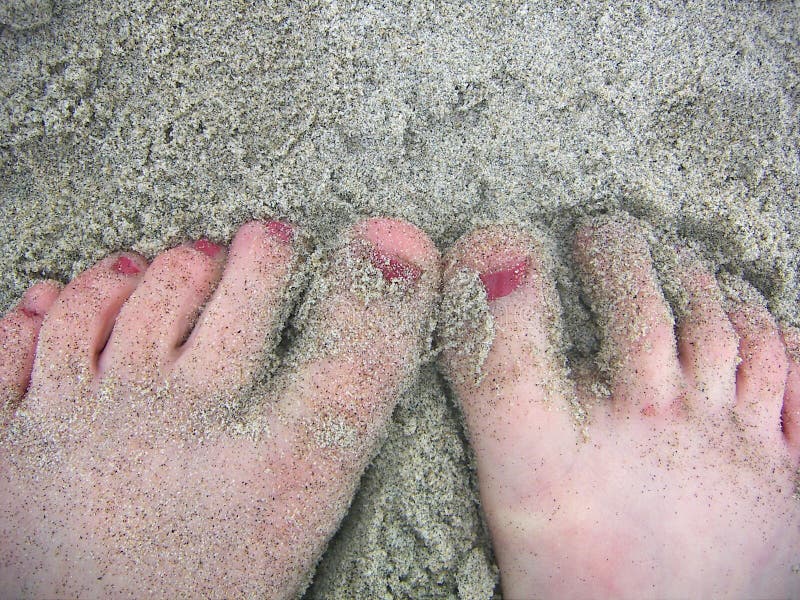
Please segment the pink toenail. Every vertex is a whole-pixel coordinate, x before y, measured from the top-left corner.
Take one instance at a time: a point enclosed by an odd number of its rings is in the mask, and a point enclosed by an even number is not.
[[[293,241],[294,235],[294,228],[289,224],[278,221],[269,221],[266,225],[267,232],[285,243],[289,244]]]
[[[199,239],[194,244],[194,248],[212,258],[216,257],[222,249],[222,247],[208,240],[204,239]]]
[[[412,264],[406,263],[375,248],[373,248],[370,254],[371,263],[382,272],[385,280],[389,282],[400,280],[404,280],[412,283],[418,280],[422,272],[420,268]]]
[[[120,256],[114,264],[112,268],[118,272],[125,275],[133,275],[137,274],[141,272],[140,268],[129,258],[125,256]]]
[[[490,301],[507,296],[517,289],[524,279],[528,267],[527,260],[524,259],[509,267],[497,271],[481,274],[480,278],[486,290],[488,299]]]

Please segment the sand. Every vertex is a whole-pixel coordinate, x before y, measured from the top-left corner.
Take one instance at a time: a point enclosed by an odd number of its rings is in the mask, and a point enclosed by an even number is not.
[[[0,207],[0,309],[6,310],[37,277],[67,280],[110,251],[132,248],[149,256],[184,240],[205,236],[222,243],[248,218],[278,216],[303,226],[320,244],[330,240],[361,215],[402,217],[426,230],[443,251],[478,222],[500,221],[541,226],[565,251],[576,220],[587,214],[624,210],[650,229],[655,244],[678,237],[690,241],[722,272],[746,279],[764,295],[775,316],[799,325],[797,267],[800,254],[800,6],[793,2],[611,3],[591,1],[570,7],[561,2],[485,6],[482,2],[385,4],[303,3],[0,0]],[[469,451],[454,403],[431,365],[400,401],[388,441],[367,474],[346,522],[326,553],[308,597],[492,597],[497,575],[481,523]],[[559,280],[573,352],[590,353],[596,340],[583,307],[575,300],[575,279],[565,259]]]

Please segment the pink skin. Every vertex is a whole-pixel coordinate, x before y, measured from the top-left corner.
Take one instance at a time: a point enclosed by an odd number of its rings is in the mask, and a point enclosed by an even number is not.
[[[460,339],[446,340],[441,362],[464,412],[469,439],[475,451],[480,495],[498,562],[504,596],[510,598],[795,598],[800,596],[800,503],[795,495],[800,447],[800,339],[795,330],[786,330],[782,339],[773,318],[758,304],[747,304],[725,311],[714,275],[686,252],[677,275],[690,303],[676,330],[652,265],[645,237],[626,224],[599,219],[578,230],[573,250],[587,297],[604,329],[603,357],[609,367],[607,379],[599,376],[592,362],[576,362],[568,372],[553,335],[559,326],[559,299],[540,244],[510,227],[487,228],[465,237],[447,254],[445,280],[466,268],[482,275],[495,331],[492,346],[482,366],[482,378],[476,385],[469,362],[458,351]],[[530,256],[523,276],[513,267],[521,254]],[[576,423],[576,402],[579,398],[588,418]]]
[[[289,267],[291,236],[282,222],[244,225],[229,251],[204,239],[162,254],[150,268],[134,254],[111,258],[81,276],[59,295],[50,287],[36,289],[0,322],[4,355],[0,377],[12,394],[2,420],[17,418],[12,407],[22,400],[24,444],[1,442],[0,530],[10,532],[0,550],[2,579],[29,595],[108,595],[118,591],[252,595],[293,596],[345,507],[368,458],[367,448],[392,410],[391,393],[419,340],[398,333],[397,306],[370,306],[369,319],[343,283],[321,308],[320,324],[363,327],[343,345],[349,352],[301,364],[274,408],[260,413],[273,437],[261,441],[210,428],[197,444],[180,436],[199,427],[190,414],[213,414],[216,398],[247,385],[269,333]],[[496,332],[480,384],[455,383],[476,455],[481,498],[494,543],[505,597],[798,597],[800,583],[792,570],[800,561],[800,510],[792,493],[800,449],[800,334],[790,328],[781,335],[765,308],[747,304],[725,313],[714,295],[714,277],[688,258],[680,275],[690,298],[689,316],[678,324],[677,339],[642,240],[617,224],[600,223],[580,230],[575,253],[586,283],[595,285],[599,318],[611,321],[605,345],[616,367],[607,383],[611,397],[595,398],[600,380],[586,365],[577,365],[571,380],[550,344],[557,294],[542,261],[522,234],[490,230],[471,235],[450,254],[449,265],[474,269],[484,284]],[[357,224],[353,234],[372,244],[367,256],[387,281],[417,283],[407,303],[424,292],[431,303],[437,283],[421,276],[436,266],[435,250],[423,235],[404,222],[375,219]],[[309,445],[333,418],[363,434],[358,449]],[[564,400],[576,393],[592,415],[580,436]],[[139,398],[132,390],[143,390],[160,378],[169,380],[172,397]],[[23,399],[40,325],[42,330],[31,393]],[[454,353],[445,350],[442,367],[452,376],[460,367]],[[82,406],[104,382],[112,386],[86,411]],[[41,455],[36,430],[52,431]],[[625,258],[627,280],[609,257]],[[57,449],[58,469],[41,465]],[[200,305],[205,307],[187,339],[186,334]]]
[[[300,355],[276,374],[277,398],[251,387],[263,378],[263,362],[276,343],[297,257],[292,227],[278,222],[243,224],[228,249],[204,239],[163,252],[149,265],[137,255],[110,256],[79,276],[61,291],[32,289],[19,308],[0,319],[0,381],[5,389],[0,423],[17,422],[17,427],[0,427],[0,577],[4,597],[249,597],[292,598],[301,594],[311,570],[344,513],[391,414],[399,386],[413,374],[422,340],[418,324],[428,322],[439,285],[439,255],[431,241],[418,229],[400,221],[373,219],[359,223],[336,251],[340,258],[371,243],[385,277],[416,275],[415,285],[366,302],[352,293],[347,261],[334,258],[325,287],[327,294],[308,316],[314,327],[300,348],[316,347],[315,336],[338,340],[335,353],[325,346]]]
[[[783,340],[789,355],[789,368],[786,383],[786,387],[781,418],[782,431],[796,455],[800,457],[800,329],[790,326],[782,331]]]
[[[34,360],[35,349],[39,332],[44,316],[58,296],[61,287],[54,282],[47,281],[35,285],[26,292],[20,303],[0,321],[0,346],[4,353],[4,360],[0,362],[0,408],[6,402],[13,402],[27,389],[30,371]],[[0,420],[5,420],[0,414]]]

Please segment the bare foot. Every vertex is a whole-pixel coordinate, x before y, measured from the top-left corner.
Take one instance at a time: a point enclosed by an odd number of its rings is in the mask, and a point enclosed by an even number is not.
[[[292,597],[302,592],[328,538],[334,533],[390,415],[397,392],[414,373],[430,334],[430,315],[438,287],[439,257],[431,241],[411,224],[375,218],[356,225],[340,248],[315,258],[320,271],[298,316],[299,328],[283,369],[267,383],[260,381],[265,358],[272,358],[287,309],[299,252],[292,227],[279,223],[248,223],[239,230],[228,251],[205,240],[164,252],[149,267],[140,256],[126,253],[109,257],[75,279],[60,292],[50,283],[34,287],[0,323],[0,375],[4,396],[0,459],[0,582],[5,597],[106,597],[113,596]]]
[[[588,301],[603,328],[604,340],[597,362],[602,372],[574,366],[570,377],[560,347],[560,306],[543,247],[519,231],[498,227],[480,230],[459,241],[446,258],[445,291],[451,296],[470,282],[484,285],[495,334],[483,344],[474,342],[487,327],[451,327],[444,341],[451,346],[443,355],[443,366],[462,405],[477,460],[481,499],[495,548],[505,598],[672,597],[788,598],[800,596],[800,500],[795,487],[800,449],[800,338],[794,329],[784,333],[784,341],[768,311],[754,299],[732,305],[724,305],[715,277],[685,250],[681,252],[680,282],[689,304],[676,329],[655,274],[645,239],[635,229],[609,219],[597,219],[578,230],[573,250]],[[475,383],[483,346],[486,350],[480,383]]]

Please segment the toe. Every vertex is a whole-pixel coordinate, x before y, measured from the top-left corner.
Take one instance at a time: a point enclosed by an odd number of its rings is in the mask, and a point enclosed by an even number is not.
[[[678,324],[678,344],[679,358],[689,390],[688,397],[694,409],[715,413],[731,407],[732,400],[735,396],[738,349],[738,338],[725,311],[719,285],[710,270],[690,251],[684,249],[679,252],[679,268],[676,274],[685,293],[687,303]]]
[[[320,285],[313,285],[301,318],[302,334],[291,362],[298,366],[293,381],[303,405],[289,404],[321,425],[333,426],[336,419],[343,419],[363,439],[372,439],[374,430],[390,415],[397,390],[416,372],[430,335],[431,313],[439,283],[439,255],[430,239],[415,227],[405,222],[387,219],[371,219],[355,225],[348,244],[335,253]]]
[[[60,293],[60,287],[56,282],[46,281],[34,285],[24,295],[20,302],[0,320],[0,385],[0,407],[13,406],[22,398],[29,384],[39,332],[45,316]]]
[[[493,226],[466,235],[448,252],[445,263],[443,308],[439,328],[439,339],[443,349],[441,365],[463,410],[470,440],[476,453],[482,498],[486,510],[493,514],[501,507],[514,506],[539,486],[532,458],[550,465],[561,464],[575,446],[575,422],[571,414],[574,391],[567,375],[561,348],[561,309],[551,272],[549,257],[542,242],[511,227]]]
[[[49,407],[39,406],[43,410],[60,410],[52,401],[55,397],[66,401],[73,400],[78,393],[90,389],[97,373],[97,358],[107,341],[116,317],[122,306],[138,284],[146,267],[146,261],[138,255],[126,253],[108,257],[77,277],[65,287],[48,312],[42,325],[32,377],[32,395],[47,403]]]
[[[439,257],[436,248],[425,234],[409,223],[389,219],[372,219],[355,225],[347,244],[334,252],[324,271],[315,278],[298,317],[300,330],[299,339],[288,362],[292,369],[279,383],[281,400],[275,409],[290,433],[292,451],[315,463],[312,470],[322,469],[321,479],[332,478],[339,489],[350,486],[360,474],[389,418],[400,389],[414,377],[429,343],[431,319],[439,284]]]
[[[257,368],[263,363],[265,355],[275,345],[289,305],[286,297],[292,280],[294,263],[299,254],[293,244],[294,232],[291,226],[278,222],[251,222],[241,227],[231,244],[226,266],[219,284],[183,349],[170,378],[188,392],[190,396],[213,402],[222,394],[240,395],[240,390],[251,383]]]
[[[577,231],[574,243],[574,257],[591,306],[598,319],[604,338],[598,360],[601,370],[607,374],[617,409],[634,409],[645,415],[654,415],[671,406],[680,393],[681,372],[678,361],[671,312],[665,300],[652,263],[646,239],[635,222],[625,223],[607,218],[595,218]]]
[[[795,458],[800,458],[800,329],[788,326],[783,328],[782,333],[783,339],[786,346],[789,363],[782,412],[782,429],[788,445]]]
[[[736,398],[735,413],[741,423],[756,433],[761,433],[771,438],[780,434],[781,413],[788,369],[786,350],[774,319],[762,302],[751,300],[735,305],[728,314],[739,338],[739,363],[736,378]]]
[[[179,348],[189,334],[203,304],[209,296],[219,278],[225,256],[224,248],[205,240],[201,240],[191,245],[184,245],[167,251],[157,256],[145,273],[140,284],[122,308],[106,348],[100,359],[99,366],[102,376],[124,383],[135,383],[147,388],[162,382],[179,354]]]
[[[313,277],[308,294],[298,314],[299,337],[289,361],[290,370],[273,381],[279,395],[276,406],[265,402],[250,407],[248,429],[267,423],[269,451],[265,453],[266,467],[273,481],[272,497],[282,499],[271,518],[285,524],[275,531],[276,545],[295,545],[303,569],[312,568],[324,544],[337,528],[365,468],[390,417],[401,386],[417,373],[420,360],[428,345],[433,312],[439,285],[439,255],[433,243],[418,228],[398,220],[372,219],[355,225],[346,244],[328,254],[316,255],[312,263],[321,267]]]

